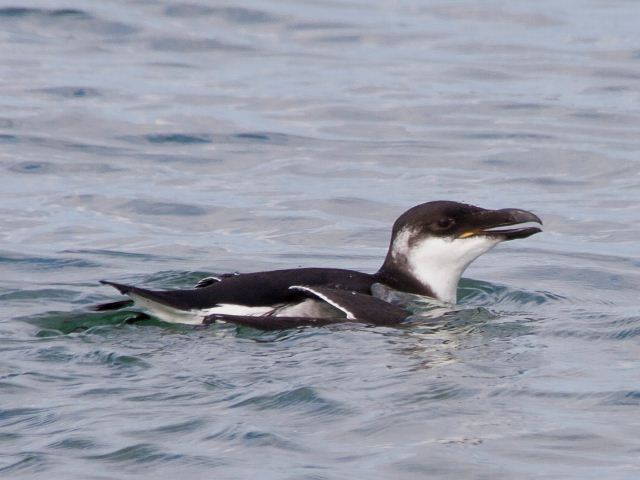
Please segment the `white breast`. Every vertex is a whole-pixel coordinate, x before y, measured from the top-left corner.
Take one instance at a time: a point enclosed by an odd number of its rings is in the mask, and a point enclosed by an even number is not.
[[[499,243],[500,239],[481,235],[464,238],[453,238],[427,236],[422,239],[415,239],[415,233],[409,230],[403,230],[396,235],[392,248],[392,254],[397,262],[405,264],[411,274],[419,281],[430,289],[439,300],[450,303],[455,304],[457,299],[457,288],[460,277],[466,268],[478,257],[492,248]]]

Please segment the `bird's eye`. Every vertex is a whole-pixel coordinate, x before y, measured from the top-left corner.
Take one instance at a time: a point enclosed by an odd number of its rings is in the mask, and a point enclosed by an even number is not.
[[[454,225],[455,221],[451,218],[444,218],[439,220],[438,219],[437,225],[436,223],[438,229],[442,229],[442,230],[450,228]]]

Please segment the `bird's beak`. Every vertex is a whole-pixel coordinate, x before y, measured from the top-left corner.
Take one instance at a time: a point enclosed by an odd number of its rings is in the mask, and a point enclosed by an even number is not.
[[[542,231],[540,227],[531,224],[543,225],[541,219],[533,213],[525,210],[508,208],[510,209],[490,210],[484,210],[474,213],[467,218],[468,227],[463,228],[461,233],[456,237],[461,239],[475,236],[485,236],[498,239],[502,241],[525,238]]]

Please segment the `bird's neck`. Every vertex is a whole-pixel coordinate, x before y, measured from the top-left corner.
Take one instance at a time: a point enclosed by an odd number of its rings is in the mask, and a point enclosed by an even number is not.
[[[405,269],[398,266],[390,262],[385,262],[375,275],[377,281],[399,291],[420,295],[431,297],[439,299],[429,284],[425,284]]]
[[[496,242],[484,239],[454,240],[436,237],[418,238],[413,232],[406,230],[397,233],[392,242],[383,265],[379,271],[380,281],[395,289],[417,294],[430,296],[444,302],[455,304],[457,299],[457,291],[458,283],[462,274],[470,263],[481,254],[490,249]]]

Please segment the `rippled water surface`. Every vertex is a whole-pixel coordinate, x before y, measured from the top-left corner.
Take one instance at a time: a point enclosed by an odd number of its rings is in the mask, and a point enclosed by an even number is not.
[[[102,1],[0,1],[0,476],[8,478],[108,479],[112,478],[323,479],[513,478],[633,479],[640,478],[640,271],[640,3],[633,1],[405,1]],[[442,197],[486,206],[530,208],[545,219],[545,234],[499,246],[472,265],[460,287],[460,310],[435,322],[387,328],[346,325],[265,333],[246,328],[174,326],[153,320],[131,323],[132,312],[94,313],[87,307],[119,297],[100,278],[167,288],[188,286],[207,274],[302,266],[330,266],[376,271],[385,253],[391,223],[406,207]]]

